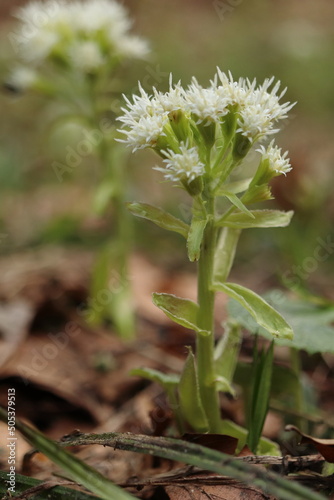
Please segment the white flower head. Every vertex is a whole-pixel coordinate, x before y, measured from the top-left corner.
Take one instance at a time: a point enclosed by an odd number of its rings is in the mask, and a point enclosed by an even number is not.
[[[186,106],[188,110],[198,118],[198,122],[206,121],[219,122],[222,116],[227,115],[228,110],[227,106],[231,103],[228,95],[223,95],[218,91],[216,86],[213,84],[208,88],[204,88],[198,84],[197,80],[194,77],[191,84],[188,88],[185,94]]]
[[[295,105],[288,102],[281,104],[280,101],[286,92],[286,89],[279,93],[280,83],[278,80],[270,91],[270,88],[274,82],[274,77],[265,80],[262,85],[257,86],[256,78],[252,81],[241,78],[235,82],[230,72],[228,76],[217,68],[217,74],[213,82],[217,86],[217,90],[223,96],[228,96],[231,105],[237,105],[239,114],[237,131],[246,137],[252,142],[259,140],[278,131],[274,126],[277,121],[287,118],[287,113]],[[216,84],[219,80],[221,85]]]
[[[87,73],[93,72],[104,64],[104,58],[102,54],[99,46],[96,42],[89,40],[85,41],[75,42],[69,49],[69,56],[72,61],[72,65],[77,68]]]
[[[216,85],[217,91],[221,96],[221,97],[229,100],[229,104],[243,106],[247,97],[252,91],[257,81],[251,83],[243,78],[241,78],[235,82],[232,75],[230,71],[227,75],[218,68],[217,69],[217,74],[214,79],[213,83]],[[218,80],[222,83],[218,86]]]
[[[50,31],[44,28],[42,28],[35,33],[35,35],[25,41],[25,42],[21,47],[20,55],[23,61],[36,66],[44,60],[48,58],[55,47],[59,43],[60,39],[59,35],[55,32]]]
[[[132,94],[133,102],[131,102],[124,94],[123,96],[125,101],[127,105],[127,108],[122,107],[121,110],[123,111],[124,115],[117,118],[117,120],[121,121],[123,125],[132,126],[139,120],[144,116],[148,116],[147,117],[155,115],[157,111],[157,104],[153,98],[152,100],[152,96],[149,96],[139,83],[140,96]],[[160,106],[158,111],[161,111]]]
[[[126,9],[119,3],[113,0],[91,0],[87,1],[77,0],[72,2],[68,5],[69,13],[69,19],[71,22],[73,30],[88,34],[103,30],[108,31],[113,38],[124,35],[130,28],[132,23],[128,17]]]
[[[37,65],[48,59],[53,50],[57,47],[57,53],[63,51],[68,52],[70,45],[86,42],[94,42],[101,45],[101,53],[109,53],[111,58],[115,55],[123,57],[134,57],[138,58],[145,57],[149,51],[147,42],[130,34],[131,21],[125,8],[115,0],[74,0],[68,3],[63,0],[46,0],[45,2],[35,1],[17,11],[16,16],[21,22],[21,28],[18,36],[21,41],[17,50],[22,59],[28,62],[33,62]]]
[[[142,59],[148,56],[150,52],[150,48],[148,42],[144,39],[138,36],[132,35],[123,36],[115,37],[113,41],[114,47],[117,53],[122,57],[138,59]]]
[[[153,88],[154,94],[154,101],[157,108],[160,107],[162,112],[170,113],[174,111],[182,110],[185,111],[186,102],[185,99],[185,92],[180,82],[173,84],[172,79],[172,74],[170,75],[169,84],[170,84],[168,92],[164,93],[159,92],[156,88]]]
[[[192,181],[196,178],[204,174],[205,170],[205,165],[200,161],[197,149],[196,147],[189,148],[187,144],[181,143],[180,146],[180,152],[176,153],[170,149],[166,151],[161,151],[166,158],[162,161],[167,165],[164,167],[155,167],[156,170],[163,172],[166,179],[174,182],[178,182],[186,180],[188,183]]]
[[[12,69],[6,81],[6,85],[10,88],[20,91],[24,91],[32,87],[38,80],[38,76],[35,70],[31,68],[24,66],[17,66]]]
[[[164,127],[168,120],[168,116],[156,114],[152,116],[143,116],[138,120],[132,122],[130,130],[119,130],[119,132],[125,134],[126,138],[124,139],[118,139],[118,142],[122,142],[126,144],[130,147],[132,147],[133,152],[139,149],[142,149],[150,147],[152,148],[156,146],[157,142],[160,137],[165,136]]]
[[[240,110],[240,116],[237,121],[238,127],[237,132],[239,132],[250,140],[251,142],[256,141],[269,135],[274,134],[279,130],[273,128],[273,122],[269,113],[258,104],[252,104],[247,106],[246,106]]]
[[[295,104],[289,102],[282,104],[278,101],[286,94],[287,88],[283,89],[280,94],[277,94],[279,90],[281,83],[280,81],[277,81],[270,92],[269,88],[274,81],[274,77],[270,78],[271,79],[266,79],[262,85],[258,88],[254,90],[253,94],[251,95],[251,99],[252,103],[260,105],[270,116],[271,120],[275,121],[287,118],[288,111],[290,111]]]
[[[289,158],[287,157],[288,153],[287,150],[282,156],[281,152],[281,148],[278,148],[278,146],[274,145],[274,140],[272,140],[266,149],[263,145],[257,150],[262,156],[262,161],[269,160],[269,167],[271,171],[275,172],[276,175],[281,175],[281,174],[285,175],[292,170]]]

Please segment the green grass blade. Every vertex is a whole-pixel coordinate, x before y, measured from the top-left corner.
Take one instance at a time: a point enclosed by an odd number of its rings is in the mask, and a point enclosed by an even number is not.
[[[256,454],[265,421],[268,411],[272,377],[273,361],[273,350],[274,344],[273,340],[267,352],[258,353],[257,360],[253,362],[253,383],[250,406],[251,408],[249,422],[249,432],[247,440],[247,444],[254,454]]]
[[[233,457],[202,446],[176,439],[168,438],[160,438],[142,435],[135,435],[128,433],[106,433],[104,434],[83,434],[79,436],[71,436],[61,445],[81,445],[98,444],[118,449],[133,451],[141,453],[146,453],[196,466],[202,469],[212,471],[258,487],[267,494],[275,496],[281,500],[325,500],[325,497],[297,483],[283,478],[277,474],[267,471],[246,463]]]
[[[34,496],[29,498],[36,500],[96,500],[97,497],[63,486],[56,486],[48,488],[38,488],[45,484],[45,482],[40,480],[17,474],[15,476],[15,495],[26,493],[32,488],[36,489]],[[8,479],[7,472],[0,471],[0,498],[4,498],[6,493],[8,493],[7,486],[7,481]]]

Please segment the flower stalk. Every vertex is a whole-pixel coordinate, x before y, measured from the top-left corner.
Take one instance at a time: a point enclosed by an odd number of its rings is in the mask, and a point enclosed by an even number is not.
[[[214,226],[214,219],[215,207],[214,198],[207,201],[207,209],[211,217],[205,229],[202,242],[201,254],[198,263],[198,301],[199,309],[198,326],[202,329],[208,332],[208,335],[197,334],[196,339],[197,367],[200,393],[203,405],[207,418],[210,432],[216,433],[220,432],[221,421],[219,405],[218,392],[216,386],[216,376],[214,368],[214,346],[215,342],[214,321],[214,315],[215,293],[212,289],[212,285],[214,268],[214,262],[217,234],[217,230]]]

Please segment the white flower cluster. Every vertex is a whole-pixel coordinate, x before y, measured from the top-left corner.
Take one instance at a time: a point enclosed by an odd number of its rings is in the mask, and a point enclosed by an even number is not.
[[[70,2],[63,0],[46,0],[45,2],[39,1],[34,1],[18,10],[15,15],[21,22],[20,31],[17,35],[19,56],[27,63],[37,66],[53,57],[66,61],[84,72],[94,72],[100,66],[109,62],[111,58],[141,58],[146,56],[149,50],[146,41],[129,33],[131,22],[124,7],[114,0],[74,0]]]
[[[279,129],[274,129],[274,124],[278,121],[287,118],[287,113],[295,105],[288,102],[280,105],[280,100],[286,93],[286,87],[279,95],[280,82],[278,81],[270,91],[270,88],[274,81],[274,77],[265,80],[263,84],[256,88],[256,78],[252,82],[242,78],[234,82],[231,74],[228,76],[219,70],[213,84],[217,85],[218,77],[222,85],[218,87],[223,94],[227,94],[233,104],[239,107],[238,127],[237,132],[239,132],[253,142],[269,135],[277,133]]]
[[[281,149],[274,145],[274,141],[271,141],[267,148],[261,146],[257,151],[261,153],[262,157],[262,162],[267,161],[269,162],[269,169],[277,175],[281,175],[281,174],[285,175],[292,170],[289,158],[287,158],[288,152],[286,151],[282,156]]]
[[[277,132],[277,122],[287,117],[287,113],[295,104],[279,103],[285,93],[286,89],[279,93],[280,81],[273,85],[274,78],[266,79],[262,85],[257,86],[256,80],[252,81],[241,79],[234,81],[231,74],[227,75],[219,70],[208,88],[203,88],[194,77],[188,88],[184,89],[179,82],[173,85],[171,79],[169,91],[162,93],[153,88],[153,95],[148,95],[141,86],[139,95],[134,95],[132,102],[126,98],[126,107],[122,108],[123,115],[118,118],[122,125],[119,131],[125,137],[119,140],[135,150],[149,147],[154,148],[166,159],[168,166],[164,176],[169,179],[178,177],[175,172],[178,167],[182,171],[180,155],[184,155],[184,167],[189,179],[200,175],[199,153],[195,160],[195,148],[202,147],[196,139],[209,125],[216,125],[213,139],[222,138],[221,126],[227,120],[236,123],[235,136],[244,136],[250,145]],[[280,150],[271,144],[266,153],[275,171],[284,173],[288,171],[289,165],[286,154],[281,158]],[[180,139],[180,134],[184,133],[186,127],[188,136]],[[177,130],[178,119],[180,121],[179,136]],[[188,147],[179,144],[187,141]],[[189,169],[193,163],[193,174]]]

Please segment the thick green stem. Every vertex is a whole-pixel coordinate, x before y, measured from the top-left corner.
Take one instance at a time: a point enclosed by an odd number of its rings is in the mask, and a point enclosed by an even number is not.
[[[198,302],[200,310],[198,322],[200,327],[210,333],[206,336],[197,334],[197,347],[196,351],[199,385],[202,402],[209,424],[209,431],[219,433],[220,425],[220,413],[218,395],[215,382],[214,357],[214,312],[215,292],[211,290],[217,233],[213,220],[209,220],[204,233],[201,254],[198,264]],[[213,219],[215,207],[214,206],[214,199],[207,200],[207,210]]]

